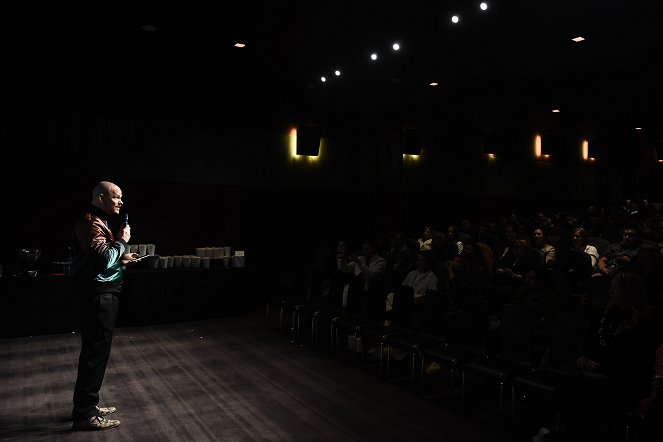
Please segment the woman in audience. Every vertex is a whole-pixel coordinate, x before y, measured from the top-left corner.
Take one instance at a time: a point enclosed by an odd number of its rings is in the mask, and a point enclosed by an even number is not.
[[[545,265],[550,266],[554,265],[556,260],[556,251],[554,246],[548,243],[547,235],[544,232],[543,227],[536,227],[533,232],[533,247],[539,249],[543,254],[545,258]]]
[[[433,262],[433,254],[429,251],[420,251],[416,259],[416,268],[408,273],[401,285],[412,287],[414,292],[414,305],[422,303],[427,290],[438,290],[438,279],[432,270]],[[387,295],[386,304],[387,319],[384,322],[385,327],[391,325],[391,313],[393,309],[393,305],[395,293],[392,292]]]
[[[598,264],[599,254],[597,250],[594,246],[588,244],[586,230],[582,227],[578,227],[573,230],[571,239],[573,248],[578,251],[581,251],[587,254],[591,259],[591,263],[592,269]]]
[[[434,232],[433,228],[429,226],[425,226],[422,231],[422,235],[417,241],[419,245],[420,250],[433,250],[433,240]]]

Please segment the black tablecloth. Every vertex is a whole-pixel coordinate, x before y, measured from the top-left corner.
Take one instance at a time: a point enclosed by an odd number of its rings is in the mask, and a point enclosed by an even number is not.
[[[256,295],[253,289],[250,269],[216,266],[209,269],[178,268],[168,269],[127,269],[124,273],[124,290],[119,296],[120,302],[117,327],[149,325],[211,318],[244,313],[256,308]],[[71,275],[53,275],[41,274],[36,277],[30,277],[25,275],[7,276],[0,278],[0,337],[12,337],[74,332],[78,330],[74,284]]]

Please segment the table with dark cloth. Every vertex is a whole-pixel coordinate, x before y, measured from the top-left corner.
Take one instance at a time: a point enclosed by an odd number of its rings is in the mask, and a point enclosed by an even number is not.
[[[256,308],[256,293],[251,288],[253,279],[248,268],[226,268],[221,265],[207,269],[198,268],[147,269],[143,268],[126,269],[124,275],[124,291],[119,295],[120,305],[116,327],[150,325],[194,320],[241,314]],[[73,332],[78,331],[74,285],[71,275],[41,273],[35,277],[24,275],[4,275],[0,280],[0,338]]]

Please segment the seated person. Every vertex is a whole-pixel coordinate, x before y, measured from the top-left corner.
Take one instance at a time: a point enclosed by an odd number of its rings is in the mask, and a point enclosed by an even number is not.
[[[636,227],[632,226],[622,227],[622,239],[620,242],[611,244],[607,252],[599,258],[597,265],[596,272],[605,275],[611,275],[620,269],[629,267],[630,262],[638,252],[642,244],[637,231]]]
[[[591,329],[583,346],[585,352],[577,360],[578,374],[568,375],[563,386],[552,394],[539,416],[551,415],[554,410],[561,410],[564,414],[567,440],[589,440],[585,431],[588,423],[593,418],[613,414],[621,415],[636,409],[638,402],[651,394],[656,352],[661,342],[661,332],[659,322],[645,304],[644,284],[640,276],[627,270],[619,270],[610,279],[610,299],[604,310],[599,327]]]
[[[392,247],[384,258],[387,260],[388,268],[387,272],[389,275],[389,287],[395,287],[401,284],[402,281],[409,272],[415,268],[416,252],[408,245],[408,241],[403,232],[397,232],[392,239]]]
[[[433,246],[433,242],[434,232],[433,228],[429,226],[425,226],[422,231],[422,235],[417,241],[419,245],[420,250],[432,250]]]
[[[540,250],[543,254],[545,258],[545,266],[551,266],[555,264],[556,258],[556,250],[554,246],[548,243],[547,236],[542,228],[538,227],[533,230],[533,241],[532,246]]]
[[[416,268],[408,273],[402,283],[403,286],[409,286],[413,288],[414,294],[414,303],[418,304],[422,303],[427,290],[437,290],[438,286],[438,279],[432,270],[433,258],[431,252],[427,251],[420,251],[416,260]],[[386,326],[391,325],[390,312],[392,311],[395,293],[391,292],[387,296],[385,308],[388,318],[383,322]]]
[[[380,293],[379,287],[384,285],[384,278],[387,266],[386,260],[377,253],[377,242],[372,239],[365,239],[362,244],[362,255],[350,254],[347,263],[343,261],[339,261],[340,271],[350,274],[350,286],[348,293],[344,293],[343,308],[350,308],[349,303],[350,292],[353,286],[357,288],[356,295],[356,299],[352,299],[353,305],[351,309],[357,312],[366,313],[373,311],[372,305],[376,302],[375,296],[385,296]]]
[[[527,240],[521,239],[515,239],[511,243],[504,254],[495,262],[494,284],[493,293],[489,299],[490,303],[489,309],[494,313],[500,311],[503,305],[513,294],[515,290],[523,284],[527,274],[532,267],[541,264],[540,256],[536,256],[531,252]]]
[[[595,246],[588,244],[588,240],[586,230],[582,227],[578,227],[573,230],[571,239],[572,245],[574,250],[581,251],[587,254],[591,259],[591,265],[593,269],[597,264],[599,259],[599,255],[598,251]]]

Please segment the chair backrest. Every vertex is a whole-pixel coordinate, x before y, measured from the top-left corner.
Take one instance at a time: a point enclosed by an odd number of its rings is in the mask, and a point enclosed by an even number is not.
[[[565,373],[570,373],[576,371],[576,360],[582,353],[582,346],[583,338],[587,332],[589,321],[586,315],[558,310],[552,316],[548,339],[549,344],[547,357],[543,361],[542,365],[548,368]]]
[[[364,282],[363,278],[351,274],[348,278],[347,309],[349,313],[357,314],[365,312],[365,303],[363,291],[364,291]]]
[[[533,309],[527,308],[519,305],[507,303],[502,308],[500,317],[499,340],[499,346],[497,352],[497,357],[513,363],[518,363],[524,365],[530,365],[534,364],[534,335],[535,313]]]
[[[556,247],[560,239],[560,236],[556,235],[549,235],[548,238],[548,243]]]
[[[400,285],[394,293],[392,308],[392,314],[394,322],[400,325],[408,325],[411,323],[412,319],[414,300],[414,289],[412,286]]]
[[[533,264],[541,266],[545,266],[546,264],[546,258],[544,253],[542,250],[535,247],[529,247],[527,251],[530,257],[531,256],[534,261]]]
[[[445,290],[436,290],[428,289],[421,306],[421,310],[417,318],[418,327],[423,331],[434,334],[442,334],[446,332],[448,321],[448,315],[450,308],[450,299],[449,292]]]
[[[451,344],[467,348],[481,352],[487,350],[488,332],[488,302],[483,297],[464,297],[458,311],[449,316],[450,321],[449,328],[448,340]]]

